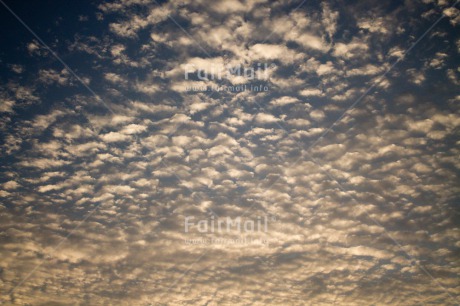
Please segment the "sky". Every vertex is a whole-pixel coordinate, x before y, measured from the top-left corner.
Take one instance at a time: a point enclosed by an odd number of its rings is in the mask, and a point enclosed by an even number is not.
[[[460,123],[460,4],[448,0],[364,1],[218,0],[0,1],[0,230],[0,303],[9,305],[460,305],[459,127]]]

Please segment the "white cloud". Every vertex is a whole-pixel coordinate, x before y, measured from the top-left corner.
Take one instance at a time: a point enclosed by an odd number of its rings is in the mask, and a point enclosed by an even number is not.
[[[300,101],[296,98],[294,97],[285,96],[278,98],[269,103],[275,106],[282,106],[297,103]]]
[[[109,132],[109,133],[101,135],[102,140],[109,143],[116,142],[120,142],[127,141],[131,139],[131,137],[125,134],[117,132]]]
[[[255,116],[255,121],[258,123],[262,124],[266,124],[275,123],[279,121],[279,119],[274,116],[270,114],[264,113],[260,113]]]
[[[0,297],[3,304],[80,304],[109,305],[180,304],[221,305],[240,303],[272,305],[318,304],[396,304],[413,305],[435,300],[439,304],[451,303],[442,288],[426,279],[412,263],[419,261],[451,294],[458,284],[453,264],[459,235],[453,205],[458,199],[459,150],[456,135],[460,121],[456,83],[458,79],[457,67],[447,67],[457,55],[459,40],[452,37],[452,23],[439,24],[429,35],[426,48],[414,48],[405,58],[403,69],[394,68],[379,90],[372,90],[342,118],[343,113],[417,38],[415,34],[430,26],[440,8],[411,1],[396,5],[363,3],[337,6],[330,2],[308,3],[293,12],[293,3],[284,1],[171,1],[160,5],[146,0],[116,0],[98,5],[98,15],[92,15],[72,37],[59,34],[51,44],[77,73],[91,76],[91,88],[112,108],[114,115],[69,77],[36,42],[25,41],[20,48],[4,46],[30,58],[6,65],[7,79],[0,94],[2,115],[0,122],[2,149],[0,225],[4,243],[0,245],[2,286],[9,291],[45,258],[41,267],[12,294]],[[189,245],[184,240],[195,236],[183,233],[185,216],[204,219],[242,216],[249,218],[270,215],[269,232],[255,237],[271,239],[268,245]],[[249,68],[263,62],[277,64],[268,68],[267,92],[186,92],[186,85],[222,85],[259,83],[239,76],[200,82],[184,79],[185,66],[217,73],[239,64]],[[411,283],[394,279],[400,271],[413,276]],[[237,232],[221,236],[217,237],[242,238]],[[21,73],[16,73],[11,65],[22,65]],[[171,15],[183,27],[187,34],[167,15]],[[390,239],[389,235],[400,243],[402,250]],[[76,227],[67,241],[59,244]],[[98,24],[97,34],[90,24]],[[405,258],[405,250],[415,259]],[[442,11],[448,7],[438,1]]]

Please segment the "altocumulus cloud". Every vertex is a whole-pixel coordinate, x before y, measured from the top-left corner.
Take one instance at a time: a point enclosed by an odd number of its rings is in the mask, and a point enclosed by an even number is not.
[[[460,233],[458,208],[460,156],[458,129],[460,122],[458,10],[453,1],[439,0],[384,2],[227,0],[223,1],[176,1],[116,0],[97,3],[52,4],[45,8],[32,1],[20,2],[6,1],[0,8],[2,26],[12,31],[1,38],[0,136],[2,164],[0,174],[0,301],[6,305],[436,305],[458,305],[460,293],[458,258]],[[185,232],[184,219],[203,220],[268,218],[267,232]],[[266,91],[191,91],[186,88],[216,88],[235,85],[266,86]],[[255,69],[256,77],[238,74],[238,69]],[[199,77],[202,72],[221,73],[222,77]],[[11,14],[12,10],[37,36]]]

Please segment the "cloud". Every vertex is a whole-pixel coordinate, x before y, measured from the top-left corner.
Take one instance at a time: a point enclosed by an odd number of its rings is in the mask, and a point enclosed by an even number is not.
[[[300,60],[303,56],[294,52],[294,51],[290,50],[285,46],[281,45],[265,44],[256,44],[251,47],[249,54],[252,60],[256,61],[257,60],[278,60],[283,63],[288,64],[293,62],[296,60]]]
[[[258,123],[263,124],[267,124],[274,123],[279,121],[279,119],[274,116],[270,114],[264,113],[260,113],[255,116],[255,121]]]
[[[272,105],[277,106],[281,106],[297,103],[300,101],[298,99],[294,97],[285,96],[276,99],[270,102]]]
[[[109,133],[101,135],[102,140],[109,143],[114,142],[121,142],[126,141],[131,139],[131,137],[125,134],[117,132],[109,132]]]
[[[386,3],[372,2],[337,5],[332,2],[294,4],[289,1],[174,1],[158,3],[144,0],[119,0],[98,4],[92,11],[69,13],[60,21],[66,31],[47,25],[53,35],[50,45],[99,97],[95,98],[35,41],[19,36],[4,46],[4,74],[0,96],[0,133],[2,164],[0,175],[0,230],[2,234],[0,276],[3,292],[0,297],[2,304],[73,305],[143,305],[156,304],[225,305],[229,304],[274,305],[385,305],[452,304],[458,296],[458,274],[455,266],[459,234],[457,218],[459,153],[457,131],[460,124],[455,60],[460,42],[453,36],[456,16],[446,1]],[[221,233],[184,232],[185,217],[215,222],[237,217],[255,221],[268,217],[268,232],[246,234],[233,231]],[[203,85],[216,86],[267,86],[268,90],[190,92],[186,87]],[[257,68],[262,63],[270,64],[258,73],[268,76],[262,80],[225,74],[227,67]],[[440,23],[403,58],[405,52],[443,11],[450,19]],[[197,79],[200,71],[208,72],[208,81]],[[58,20],[50,8],[45,19]],[[399,59],[398,64],[381,80],[381,76]],[[209,77],[222,72],[222,79]],[[69,16],[80,26],[74,27]]]
[[[11,190],[18,189],[16,188],[20,187],[20,184],[15,181],[9,181],[5,183],[4,182],[3,187],[4,189]]]

